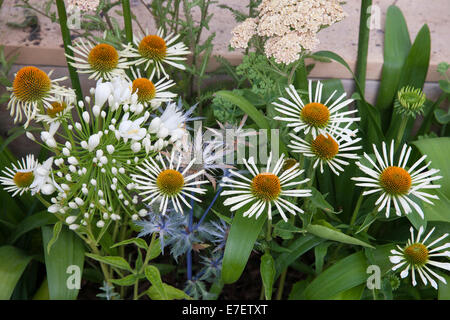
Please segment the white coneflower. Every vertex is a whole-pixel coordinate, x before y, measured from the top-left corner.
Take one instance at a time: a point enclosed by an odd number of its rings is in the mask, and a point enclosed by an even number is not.
[[[423,219],[424,217],[421,207],[410,197],[414,196],[430,204],[434,204],[428,199],[439,199],[436,195],[429,194],[423,191],[428,189],[439,188],[441,187],[430,183],[443,177],[434,175],[440,171],[436,169],[427,170],[431,162],[416,170],[426,157],[426,154],[417,161],[407,170],[406,167],[412,148],[404,144],[399,158],[398,165],[394,165],[394,141],[392,141],[388,159],[388,153],[385,141],[382,143],[383,157],[382,157],[374,144],[373,147],[378,165],[364,152],[364,156],[374,168],[372,169],[356,161],[356,163],[360,169],[369,176],[363,177],[355,177],[351,179],[357,181],[356,185],[362,187],[370,188],[370,190],[364,191],[362,195],[367,195],[380,192],[381,194],[375,204],[378,208],[378,213],[384,209],[388,218],[393,203],[397,216],[400,216],[403,211],[406,215],[411,212],[413,207]]]
[[[196,178],[204,173],[202,169],[195,174],[187,175],[189,168],[194,164],[195,160],[194,158],[187,167],[182,171],[180,171],[181,157],[178,157],[178,163],[174,167],[174,152],[170,158],[165,157],[169,164],[167,166],[161,154],[158,155],[158,159],[161,165],[160,167],[152,158],[146,159],[141,166],[136,167],[142,174],[132,174],[131,176],[134,181],[135,189],[140,190],[139,195],[143,197],[144,202],[149,201],[148,206],[159,200],[160,202],[159,210],[164,216],[167,210],[170,199],[176,212],[183,213],[183,202],[189,209],[192,206],[185,200],[185,196],[198,202],[202,202],[192,194],[204,194],[207,190],[196,186],[207,183],[209,181],[196,181]]]
[[[431,266],[437,267],[445,270],[450,271],[450,263],[435,261],[434,258],[439,257],[445,257],[450,258],[450,251],[445,249],[450,248],[450,242],[437,246],[436,245],[449,236],[448,232],[445,234],[433,241],[428,241],[431,243],[425,244],[435,230],[435,227],[427,234],[423,240],[420,239],[424,231],[423,227],[421,225],[416,240],[414,237],[414,231],[413,227],[410,228],[411,236],[404,248],[397,245],[397,249],[390,250],[393,255],[388,258],[394,264],[393,271],[397,270],[400,268],[404,268],[400,274],[401,278],[406,278],[411,270],[412,280],[413,287],[417,285],[415,270],[416,270],[425,286],[429,282],[436,290],[439,287],[433,277],[446,284],[445,278],[439,275],[428,267]]]
[[[349,116],[357,112],[357,110],[341,111],[354,100],[350,99],[343,100],[347,94],[344,93],[332,103],[329,103],[337,91],[335,90],[323,104],[322,97],[323,84],[318,80],[314,97],[312,93],[312,82],[310,79],[308,88],[309,98],[309,102],[305,105],[293,85],[286,88],[287,93],[293,101],[281,97],[279,99],[283,104],[272,102],[276,107],[275,109],[284,116],[276,116],[274,119],[288,122],[287,127],[293,127],[294,132],[304,131],[305,134],[311,133],[314,139],[321,134],[330,133],[333,127],[336,135],[349,136],[348,129],[342,128],[338,125],[346,123],[350,123],[361,120],[358,118]]]
[[[62,87],[57,84],[57,83],[68,78],[64,77],[52,80],[50,78],[52,71],[47,75],[44,71],[32,66],[28,66],[22,68],[16,73],[12,88],[8,88],[9,91],[12,91],[10,101],[8,102],[7,109],[11,109],[10,113],[15,122],[22,120],[22,114],[24,114],[26,118],[25,128],[28,126],[30,121],[34,119],[40,110],[43,112],[46,108],[51,110],[54,99],[54,95],[65,96],[69,97],[73,100],[75,95],[73,90]]]
[[[89,79],[93,78],[96,80],[100,79],[111,80],[115,77],[125,75],[125,70],[129,68],[129,64],[126,57],[127,51],[127,47],[122,51],[116,50],[112,45],[105,43],[94,44],[88,41],[81,39],[74,46],[70,46],[74,53],[80,56],[74,56],[66,55],[67,58],[72,61],[68,62],[74,67],[77,68],[79,73],[90,73]]]
[[[290,136],[293,138],[288,146],[295,152],[303,154],[304,156],[313,158],[314,163],[313,166],[314,170],[320,163],[320,172],[323,173],[324,164],[329,166],[330,169],[337,175],[339,175],[339,171],[344,171],[343,167],[350,163],[340,158],[349,159],[359,159],[359,157],[354,151],[362,148],[362,146],[354,145],[362,139],[360,138],[356,138],[352,140],[349,136],[347,139],[341,136],[333,134],[334,130],[333,128],[330,135],[329,133],[318,135],[315,139],[310,142],[308,142],[301,138],[291,133]],[[351,132],[353,137],[357,134],[357,130]]]
[[[75,101],[75,97],[65,96],[60,96],[56,95],[54,100],[51,104],[52,108],[46,108],[43,113],[39,112],[36,116],[36,122],[44,122],[48,124],[55,122],[60,122],[65,121],[70,118],[71,114],[71,110],[73,109]]]
[[[150,78],[152,78],[156,72],[158,78],[160,78],[161,73],[165,75],[165,77],[169,77],[164,68],[164,64],[168,64],[178,69],[185,70],[185,66],[176,61],[182,61],[187,59],[185,56],[190,53],[190,52],[183,42],[175,43],[180,35],[175,35],[171,33],[165,36],[161,27],[155,35],[142,35],[134,36],[134,43],[136,47],[126,46],[125,56],[131,58],[137,58],[132,64],[136,65],[145,64],[144,70],[147,70],[153,63],[153,69]]]
[[[303,214],[303,210],[290,201],[283,198],[286,197],[306,197],[311,196],[311,190],[305,189],[297,189],[298,186],[310,180],[306,179],[299,181],[290,181],[300,176],[304,170],[298,169],[299,165],[298,162],[284,171],[282,171],[285,162],[283,153],[272,168],[272,153],[270,153],[267,166],[260,171],[256,166],[252,156],[247,162],[244,158],[243,161],[247,169],[252,175],[251,179],[233,170],[228,171],[241,181],[225,177],[223,179],[222,187],[233,188],[236,190],[228,190],[221,193],[222,196],[230,196],[224,202],[225,206],[232,206],[229,211],[235,211],[248,204],[252,206],[242,215],[250,217],[255,215],[256,219],[267,209],[269,219],[272,219],[272,205],[275,205],[284,221],[288,221],[284,211],[287,211],[294,215],[298,212]]]
[[[34,171],[38,165],[38,161],[34,159],[34,155],[28,155],[20,161],[17,162],[17,165],[12,163],[12,168],[7,168],[2,171],[3,176],[0,176],[0,182],[4,187],[5,190],[12,193],[12,198],[17,194],[21,195],[25,192],[29,190],[31,186],[35,179]]]
[[[138,98],[138,102],[142,104],[146,107],[150,105],[152,109],[158,108],[162,102],[168,102],[177,96],[176,94],[165,90],[175,85],[175,81],[164,78],[161,79],[155,83],[152,81],[152,77],[150,78],[142,77],[140,71],[135,72],[134,69],[131,69],[133,75],[132,86],[132,92],[137,94]]]

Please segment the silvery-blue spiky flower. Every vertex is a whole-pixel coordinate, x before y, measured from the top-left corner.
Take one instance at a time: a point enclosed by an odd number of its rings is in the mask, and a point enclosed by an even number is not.
[[[184,219],[183,224],[178,227],[176,232],[173,234],[171,244],[171,253],[176,261],[179,255],[186,254],[190,248],[191,250],[194,243],[203,243],[206,234],[205,231],[205,227],[201,225],[197,228],[189,228],[189,218],[187,215]]]
[[[216,253],[209,257],[207,256],[200,256],[201,260],[201,264],[204,266],[200,271],[196,277],[196,278],[207,281],[212,282],[217,278],[220,277],[223,255],[222,253]]]
[[[206,224],[204,230],[207,235],[208,239],[209,240],[214,244],[215,248],[213,251],[214,252],[221,250],[224,248],[227,240],[228,234],[230,227],[223,219],[219,219],[218,221],[211,221]]]
[[[175,240],[175,236],[184,226],[185,218],[177,213],[172,213],[172,209],[165,215],[158,214],[156,213],[150,212],[148,216],[149,220],[136,221],[135,224],[144,228],[142,230],[138,235],[138,237],[143,237],[149,235],[151,235],[156,232],[159,234],[159,238],[161,246],[162,253],[164,254],[164,249],[165,245],[169,245]]]

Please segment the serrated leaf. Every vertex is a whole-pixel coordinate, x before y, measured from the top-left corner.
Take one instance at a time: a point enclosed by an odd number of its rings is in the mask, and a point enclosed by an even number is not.
[[[146,278],[150,281],[152,285],[157,291],[162,300],[167,300],[169,299],[162,281],[161,276],[159,270],[154,266],[150,265],[145,268],[145,274]]]
[[[128,272],[133,272],[133,270],[127,261],[123,258],[119,256],[102,256],[90,253],[86,253],[86,257],[87,256],[95,260],[112,266],[120,269],[130,271]]]
[[[135,284],[135,283],[138,278],[135,274],[131,274],[119,279],[112,279],[110,280],[111,282],[120,286],[130,286]]]
[[[148,246],[144,239],[138,238],[131,238],[133,239],[128,239],[120,242],[110,247],[113,248],[124,245],[133,244],[134,244],[140,248],[143,249],[147,250],[148,248]]]

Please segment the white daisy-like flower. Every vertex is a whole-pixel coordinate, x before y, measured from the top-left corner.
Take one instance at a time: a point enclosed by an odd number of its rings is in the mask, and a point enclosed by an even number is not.
[[[140,141],[146,136],[147,132],[147,128],[141,128],[142,123],[143,123],[149,118],[149,113],[147,113],[142,117],[135,120],[129,120],[129,112],[126,112],[121,122],[117,131],[116,130],[118,141],[122,137],[126,143],[130,139],[136,141]]]
[[[33,195],[40,192],[43,194],[48,195],[52,194],[56,189],[52,177],[50,177],[54,157],[50,157],[50,158],[46,160],[43,164],[38,164],[34,171],[34,180],[30,187],[32,196]]]
[[[174,143],[178,141],[183,137],[188,134],[187,127],[187,122],[194,121],[202,118],[200,117],[192,117],[192,114],[195,109],[197,105],[192,106],[189,110],[185,111],[182,105],[181,98],[178,103],[172,102],[167,103],[167,105],[160,117],[155,117],[151,122],[149,128],[149,133],[157,133],[158,137],[163,138],[163,139],[171,135],[169,142]]]
[[[243,159],[244,164],[252,176],[251,179],[233,170],[228,171],[238,179],[224,177],[221,186],[236,189],[223,191],[221,196],[230,196],[224,202],[224,206],[232,206],[229,211],[235,211],[248,204],[252,206],[243,213],[244,217],[248,216],[249,218],[255,215],[256,219],[267,209],[269,219],[272,219],[272,205],[274,205],[284,220],[287,220],[284,210],[296,216],[296,212],[303,213],[304,211],[293,203],[283,198],[286,197],[307,197],[312,195],[310,189],[297,189],[298,186],[310,180],[306,179],[299,181],[292,181],[305,171],[298,169],[298,163],[283,171],[285,161],[283,153],[272,168],[272,153],[270,153],[266,168],[259,170],[256,166],[252,156],[248,161]]]
[[[36,122],[44,122],[48,124],[55,122],[60,122],[65,121],[71,117],[71,111],[74,107],[75,97],[71,96],[61,96],[55,95],[54,102],[51,103],[52,108],[46,108],[43,113],[39,112],[36,116]]]
[[[152,77],[148,78],[142,76],[139,70],[135,71],[134,69],[131,69],[133,77],[132,84],[132,92],[137,94],[138,98],[137,101],[147,107],[150,105],[152,109],[156,109],[160,106],[162,102],[169,102],[177,96],[176,94],[165,90],[175,85],[174,81],[169,79],[163,78],[155,83],[152,82]]]
[[[73,46],[68,46],[77,56],[71,56],[66,54],[66,57],[72,61],[68,62],[74,67],[77,68],[79,73],[90,73],[89,79],[93,79],[98,80],[98,79],[111,80],[115,77],[125,75],[125,70],[129,68],[129,63],[126,57],[128,50],[127,48],[121,51],[116,50],[112,45],[105,43],[94,44],[89,41],[84,40],[80,38],[80,40]]]
[[[32,66],[25,66],[16,73],[12,88],[6,88],[12,92],[6,109],[11,109],[10,114],[14,118],[14,122],[22,121],[22,114],[26,116],[26,121],[24,127],[28,127],[30,121],[34,119],[40,110],[49,109],[53,108],[52,104],[55,100],[54,95],[65,96],[75,99],[75,94],[73,90],[59,86],[58,82],[68,79],[64,77],[52,80],[50,78],[52,71],[47,74],[40,69]]]
[[[324,169],[322,168],[326,165],[337,175],[339,175],[339,171],[344,171],[343,166],[346,166],[350,163],[340,158],[349,159],[359,159],[359,157],[354,151],[363,148],[359,145],[356,145],[362,138],[356,138],[352,140],[350,137],[346,138],[336,134],[332,128],[331,133],[320,134],[316,138],[309,142],[294,134],[290,133],[291,138],[289,146],[293,152],[300,153],[307,157],[312,157],[314,162],[313,166],[314,170],[320,164],[320,172],[323,173]],[[353,130],[351,136],[356,136],[357,130]]]
[[[169,78],[169,77],[164,68],[164,64],[168,64],[178,69],[185,70],[185,66],[177,61],[183,61],[187,59],[185,56],[190,53],[190,52],[183,42],[175,43],[180,35],[175,35],[171,33],[166,36],[164,36],[162,27],[160,28],[155,35],[147,35],[145,36],[141,34],[133,37],[136,48],[130,45],[126,46],[126,52],[123,53],[127,57],[137,59],[132,63],[135,65],[145,64],[144,70],[147,70],[153,63],[153,69],[150,78],[153,78],[155,72],[160,79],[161,73],[166,77]]]
[[[360,169],[369,176],[363,177],[355,177],[351,179],[357,181],[356,185],[362,187],[370,188],[370,190],[364,191],[362,195],[367,195],[380,192],[381,194],[375,204],[378,208],[378,213],[384,209],[387,217],[389,217],[392,202],[397,215],[400,216],[403,211],[406,215],[411,212],[413,207],[422,218],[425,218],[421,208],[410,196],[414,196],[427,203],[434,204],[428,199],[440,199],[436,196],[425,192],[423,190],[440,188],[440,184],[438,186],[430,183],[443,177],[434,175],[440,171],[436,169],[431,169],[427,170],[431,163],[430,162],[416,170],[426,157],[426,154],[417,161],[407,170],[406,167],[412,148],[404,144],[397,165],[394,164],[394,141],[392,141],[389,154],[385,142],[382,143],[383,158],[374,144],[373,147],[378,165],[364,152],[364,156],[374,168],[372,169],[356,161],[356,163]]]
[[[330,103],[337,92],[336,89],[323,104],[322,99],[323,84],[318,80],[314,97],[312,93],[312,82],[310,79],[308,88],[309,98],[309,102],[306,104],[302,101],[294,86],[291,85],[285,89],[292,100],[281,97],[279,99],[281,103],[273,102],[274,108],[284,116],[276,116],[274,119],[288,122],[287,127],[293,127],[294,132],[304,131],[305,134],[311,133],[314,139],[321,134],[330,133],[333,127],[336,134],[345,136],[349,135],[348,129],[339,127],[340,124],[356,122],[361,119],[349,116],[357,112],[357,110],[350,110],[341,112],[341,110],[351,103],[353,99],[342,100],[347,96],[345,92],[338,98],[334,102]]]
[[[28,155],[25,157],[18,161],[17,164],[12,164],[12,168],[7,168],[2,171],[3,176],[0,176],[0,183],[4,186],[4,190],[11,192],[13,197],[17,194],[21,195],[25,192],[29,190],[35,179],[34,171],[38,165],[38,161],[34,159],[34,155]]]
[[[433,277],[446,284],[445,278],[439,275],[428,267],[432,266],[450,271],[450,263],[435,261],[434,258],[439,257],[445,257],[450,258],[450,251],[447,249],[450,248],[450,242],[437,246],[441,241],[448,237],[448,233],[445,234],[433,241],[429,241],[428,240],[434,231],[435,227],[427,234],[423,240],[420,239],[424,231],[422,225],[415,240],[413,227],[410,228],[411,236],[404,248],[397,245],[397,249],[390,250],[393,255],[389,257],[390,261],[394,264],[393,271],[404,268],[400,274],[401,278],[407,277],[411,268],[412,280],[413,287],[417,285],[415,270],[417,271],[424,285],[427,285],[429,281],[433,288],[438,289],[438,286]]]
[[[175,167],[173,152],[170,158],[165,155],[165,161],[161,153],[157,157],[161,165],[159,165],[150,157],[143,162],[142,165],[136,168],[143,174],[132,174],[131,176],[134,181],[135,189],[140,190],[139,195],[143,197],[144,202],[149,201],[148,205],[152,205],[155,201],[160,200],[159,210],[164,216],[167,210],[170,199],[176,212],[183,213],[183,202],[189,209],[191,206],[185,198],[186,197],[190,198],[198,202],[202,201],[193,195],[196,194],[204,194],[207,190],[198,187],[198,185],[209,183],[208,181],[198,181],[195,179],[204,173],[202,170],[194,174],[186,175],[190,168],[194,164],[195,160],[194,158],[187,167],[180,171],[181,155]],[[169,164],[166,165],[166,159]]]

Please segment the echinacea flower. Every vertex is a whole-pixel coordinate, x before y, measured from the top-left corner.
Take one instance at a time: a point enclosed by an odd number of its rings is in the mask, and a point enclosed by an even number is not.
[[[436,169],[427,170],[431,163],[430,161],[419,169],[415,170],[422,162],[426,158],[425,154],[408,169],[406,167],[412,148],[404,144],[397,165],[394,164],[394,141],[392,141],[388,159],[388,153],[385,142],[382,143],[383,158],[374,144],[373,147],[378,165],[364,152],[364,156],[374,168],[372,169],[356,161],[359,169],[369,176],[363,177],[355,177],[351,179],[357,181],[356,186],[371,188],[370,190],[364,191],[362,195],[367,195],[380,192],[381,194],[375,204],[378,208],[378,213],[384,209],[387,217],[389,217],[392,202],[397,215],[400,216],[403,211],[406,215],[411,212],[413,207],[423,219],[425,217],[421,208],[410,196],[414,196],[427,203],[433,204],[429,199],[438,199],[438,196],[424,192],[423,190],[440,188],[440,184],[438,186],[430,183],[443,177],[434,175],[440,171]]]
[[[148,78],[142,76],[138,69],[136,73],[132,68],[131,70],[133,75],[132,88],[132,92],[137,94],[137,101],[147,107],[150,105],[152,109],[156,109],[160,106],[162,102],[168,102],[175,98],[177,94],[165,90],[175,85],[175,81],[163,78],[156,82],[157,83],[152,82],[152,77]]]
[[[165,36],[161,27],[155,35],[145,35],[134,36],[134,43],[136,47],[126,46],[127,52],[123,54],[129,58],[137,58],[133,63],[135,65],[145,64],[144,70],[147,70],[153,63],[153,69],[150,78],[152,78],[156,72],[158,78],[160,78],[161,72],[167,79],[169,77],[164,68],[164,64],[168,64],[178,69],[185,70],[185,65],[176,62],[186,60],[186,55],[190,53],[190,52],[183,42],[175,43],[180,35],[175,35],[171,33]]]
[[[349,159],[359,159],[359,157],[354,151],[362,148],[362,146],[356,145],[362,138],[356,138],[352,140],[350,137],[345,139],[341,136],[328,133],[319,135],[310,142],[307,141],[296,135],[291,133],[290,135],[292,139],[289,145],[293,152],[300,153],[307,157],[312,157],[314,162],[313,166],[314,170],[320,163],[320,173],[324,172],[323,168],[325,164],[337,175],[339,175],[339,171],[344,171],[343,167],[350,163],[340,158]],[[353,136],[356,134],[357,130],[351,132]]]
[[[207,181],[197,181],[196,178],[203,174],[203,170],[191,175],[185,175],[196,160],[194,158],[187,167],[181,172],[179,171],[181,160],[179,156],[177,164],[178,165],[174,166],[174,152],[170,158],[165,157],[169,164],[167,165],[161,154],[158,155],[158,159],[161,165],[160,167],[151,157],[145,160],[137,169],[140,174],[132,174],[131,176],[134,181],[135,189],[140,190],[139,195],[143,197],[144,202],[149,201],[148,205],[153,204],[156,200],[160,200],[159,209],[163,216],[167,210],[170,199],[176,212],[184,213],[182,202],[189,208],[192,206],[185,200],[185,196],[198,202],[202,202],[192,194],[203,194],[207,191],[197,186],[209,182]]]
[[[335,133],[344,137],[349,135],[348,129],[339,127],[340,124],[356,122],[361,118],[348,117],[358,111],[356,110],[341,111],[348,105],[354,100],[350,99],[343,100],[347,94],[345,92],[338,98],[334,102],[330,103],[337,91],[335,90],[323,104],[322,97],[323,84],[318,80],[314,97],[312,93],[312,83],[310,80],[308,89],[309,95],[309,101],[306,105],[301,99],[294,86],[291,85],[285,89],[292,101],[281,97],[279,99],[283,104],[273,102],[272,104],[276,106],[275,110],[284,115],[274,117],[274,119],[288,122],[287,127],[293,127],[294,132],[302,131],[306,134],[311,133],[314,139],[321,134],[331,133],[331,130],[334,129]]]
[[[81,39],[73,46],[69,46],[78,56],[71,56],[66,54],[66,57],[72,61],[68,62],[74,67],[77,68],[79,73],[90,73],[89,79],[99,80],[98,79],[110,80],[118,76],[125,76],[125,70],[129,68],[129,64],[125,56],[127,52],[126,47],[123,51],[119,51],[111,45],[106,43],[93,44],[92,42]]]
[[[28,127],[30,121],[34,119],[39,111],[40,109],[43,113],[45,109],[53,109],[52,103],[54,102],[54,95],[65,96],[69,97],[73,100],[75,95],[73,90],[62,87],[57,84],[57,83],[68,78],[64,77],[52,80],[50,78],[52,71],[47,75],[45,72],[38,68],[31,66],[27,66],[20,69],[16,74],[14,79],[12,88],[8,88],[9,91],[12,91],[10,101],[8,102],[7,109],[11,109],[10,113],[15,122],[22,120],[22,114],[24,114],[26,118],[25,128]]]
[[[312,195],[310,189],[297,189],[298,186],[310,180],[306,179],[299,181],[292,181],[305,171],[298,169],[299,165],[298,162],[285,171],[282,171],[284,163],[284,154],[280,157],[272,168],[272,153],[270,153],[266,168],[259,170],[256,166],[252,156],[247,162],[244,158],[243,161],[247,169],[252,175],[251,179],[233,170],[228,170],[232,175],[241,180],[224,177],[221,186],[235,189],[221,192],[221,196],[230,196],[224,202],[224,206],[232,206],[229,211],[235,211],[248,204],[252,206],[242,214],[244,217],[248,216],[249,218],[255,215],[256,219],[267,209],[269,219],[272,219],[272,205],[274,205],[284,220],[287,220],[284,210],[296,216],[296,212],[303,213],[303,210],[290,201],[283,198],[288,197],[307,197]]]
[[[55,95],[55,101],[51,103],[52,108],[46,108],[43,113],[39,112],[36,116],[36,122],[45,122],[46,124],[50,124],[54,122],[58,122],[65,121],[71,116],[71,110],[73,109],[75,101],[75,97],[65,96],[61,96]]]
[[[413,286],[417,285],[415,270],[416,270],[425,286],[429,282],[433,288],[438,289],[438,285],[432,276],[445,284],[447,283],[444,277],[431,270],[429,266],[433,266],[439,268],[450,271],[450,264],[433,260],[437,257],[445,257],[450,258],[450,251],[445,249],[450,248],[450,242],[449,242],[439,246],[436,245],[449,236],[448,232],[445,234],[433,241],[428,241],[428,240],[436,228],[434,228],[427,234],[423,240],[420,239],[425,229],[421,225],[416,239],[415,240],[413,227],[410,228],[411,236],[404,248],[397,245],[398,250],[394,249],[390,252],[394,255],[389,257],[390,261],[394,264],[393,271],[404,268],[400,275],[402,279],[408,276],[410,269],[412,276],[412,282]]]
[[[35,179],[34,171],[38,165],[38,161],[34,159],[34,155],[28,155],[17,162],[17,165],[12,163],[12,168],[7,168],[2,171],[3,176],[0,176],[0,183],[4,186],[4,190],[11,192],[13,197],[17,194],[21,195],[25,192],[29,190]]]

